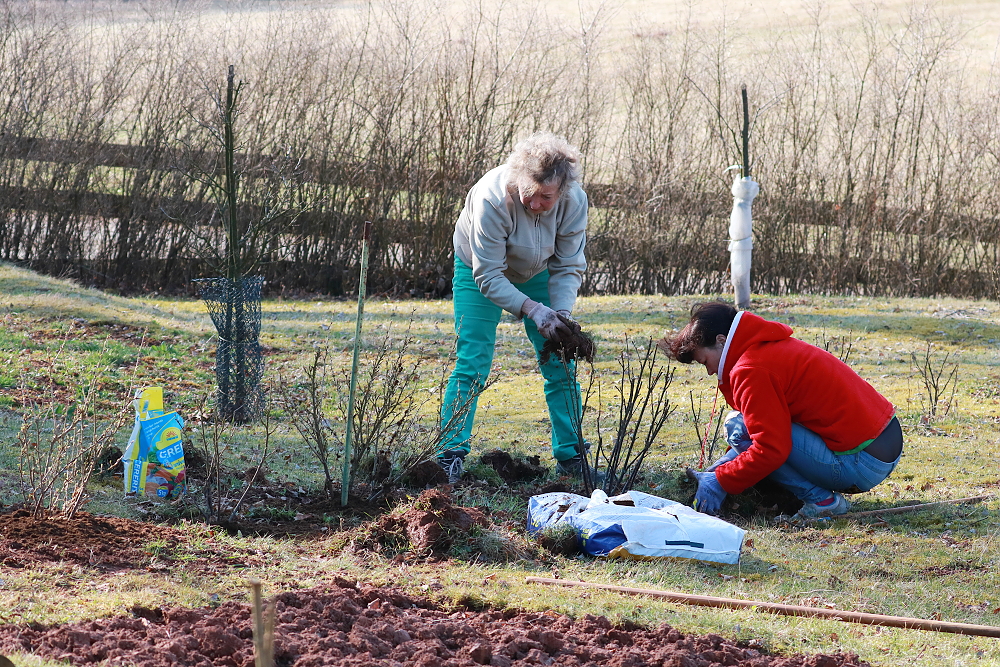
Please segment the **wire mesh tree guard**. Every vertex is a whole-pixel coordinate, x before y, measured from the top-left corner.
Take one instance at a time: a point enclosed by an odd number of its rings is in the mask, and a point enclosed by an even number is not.
[[[261,291],[264,278],[257,276],[232,279],[221,277],[196,280],[200,296],[205,302],[219,337],[216,355],[217,413],[221,418],[238,423],[247,423],[259,415],[263,406],[261,385],[264,369],[263,351],[259,341],[261,322]]]

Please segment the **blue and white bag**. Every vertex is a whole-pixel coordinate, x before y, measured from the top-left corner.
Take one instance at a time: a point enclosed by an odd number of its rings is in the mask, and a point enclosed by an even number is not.
[[[602,490],[597,490],[590,499],[575,494],[553,493],[533,497],[529,500],[528,529],[532,533],[563,522],[575,527],[579,536],[582,551],[593,556],[638,559],[679,558],[729,564],[738,563],[746,531],[725,521],[696,511],[680,503],[633,490],[610,499]]]

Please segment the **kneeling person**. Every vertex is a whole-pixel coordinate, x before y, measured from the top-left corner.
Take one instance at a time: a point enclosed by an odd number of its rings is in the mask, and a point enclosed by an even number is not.
[[[717,514],[726,495],[740,493],[766,477],[783,486],[804,503],[795,519],[845,514],[850,506],[842,492],[866,492],[886,479],[899,463],[903,445],[902,432],[892,404],[842,361],[826,351],[791,337],[792,328],[718,302],[694,305],[689,323],[677,335],[660,340],[659,347],[681,363],[701,362],[709,375],[718,374],[719,389],[731,407],[739,413],[726,421],[732,449],[705,472],[699,473],[695,509],[710,514]]]

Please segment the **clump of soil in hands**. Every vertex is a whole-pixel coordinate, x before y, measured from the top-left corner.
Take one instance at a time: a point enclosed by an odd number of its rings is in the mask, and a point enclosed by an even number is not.
[[[596,346],[592,337],[587,333],[583,331],[581,325],[577,322],[560,314],[559,318],[569,329],[569,333],[561,336],[559,340],[546,340],[540,355],[541,363],[547,363],[553,355],[563,359],[567,362],[580,359],[593,363],[596,350]]]
[[[759,648],[738,644],[716,635],[701,636],[684,634],[666,624],[651,630],[629,623],[617,628],[605,617],[585,614],[575,620],[552,611],[523,613],[515,610],[447,611],[425,599],[410,597],[394,589],[365,586],[337,579],[326,586],[278,594],[275,599],[274,660],[276,665],[341,667],[418,665],[424,667],[493,665],[499,667],[526,667],[530,665],[652,667],[711,665],[741,665],[745,667],[871,667],[852,653],[781,656],[765,655]],[[0,652],[27,653],[73,665],[126,664],[136,667],[167,667],[173,665],[198,665],[202,667],[253,667],[254,659],[251,606],[231,601],[214,608],[132,608],[132,615],[51,626],[14,624],[0,626]]]

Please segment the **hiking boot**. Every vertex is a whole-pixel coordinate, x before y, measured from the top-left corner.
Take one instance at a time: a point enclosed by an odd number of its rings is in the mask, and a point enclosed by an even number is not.
[[[849,501],[840,493],[833,493],[832,498],[818,503],[805,503],[797,513],[791,517],[792,522],[802,522],[825,517],[832,517],[842,515],[847,513],[851,506]]]
[[[565,476],[582,479],[585,463],[580,455],[578,454],[563,461],[556,461],[555,471],[556,475],[560,477]],[[592,475],[595,486],[601,486],[604,482],[607,474],[603,471],[595,471],[591,468]]]
[[[462,478],[464,459],[466,452],[460,449],[452,449],[444,452],[439,455],[436,460],[438,464],[448,476],[448,483],[453,484],[457,483]]]

